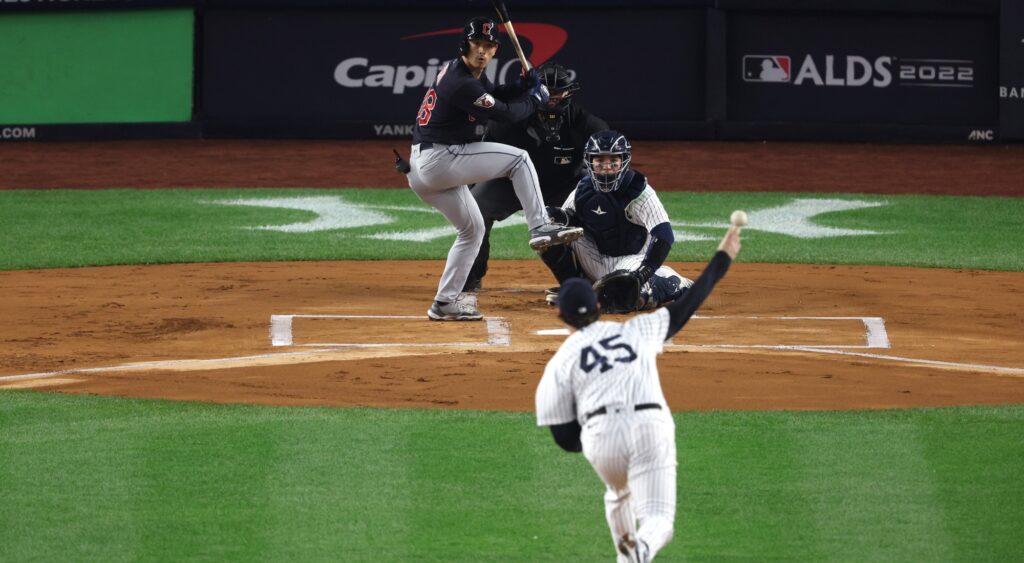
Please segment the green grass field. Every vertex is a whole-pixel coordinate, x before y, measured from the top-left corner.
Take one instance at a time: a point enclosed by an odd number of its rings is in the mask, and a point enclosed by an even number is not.
[[[443,259],[454,238],[454,229],[423,242],[369,237],[447,227],[447,221],[408,190],[218,190],[32,190],[0,191],[0,270],[95,265],[266,260],[328,260]],[[1006,198],[754,193],[660,193],[679,237],[697,235],[707,240],[679,240],[668,259],[676,261],[705,261],[715,248],[733,208],[751,210],[751,224],[744,232],[743,261],[760,262],[899,265],[1024,271],[1024,199]],[[316,211],[215,203],[239,200],[304,199],[313,198],[326,216],[338,219],[340,227],[306,232],[283,232],[257,228],[313,221],[319,216]],[[793,202],[823,201],[865,203],[876,206],[814,214],[804,218],[810,226],[875,233],[805,239],[785,232],[803,217]],[[526,244],[526,227],[521,224],[493,230],[491,255],[497,258],[531,258],[535,255]]]
[[[583,457],[562,453],[529,414],[405,409],[270,408],[0,391],[0,561],[374,561],[610,561],[611,545],[603,514],[600,483]],[[675,539],[659,556],[660,561],[782,560],[879,561],[1024,561],[1024,406],[854,412],[676,413],[679,444],[679,505]],[[442,259],[452,241],[444,220],[406,190],[163,190],[39,191],[0,191],[0,270],[98,265],[251,260]],[[875,264],[1024,271],[1023,199],[811,194],[700,194],[662,193],[679,239],[670,260],[703,261],[711,254],[732,208],[752,211],[741,260],[753,262]],[[495,257],[530,258],[524,225],[494,230]],[[307,209],[265,207],[269,199],[297,200]],[[239,199],[264,200],[262,206],[223,203]],[[293,224],[292,231],[262,229]]]
[[[427,410],[268,408],[7,392],[0,396],[0,501],[4,506],[0,540],[4,560],[125,560],[594,561],[611,559],[598,480],[582,456],[561,453],[527,413],[488,413]],[[1020,479],[1024,409],[1014,408],[958,408],[835,413],[679,413],[679,514],[675,541],[660,555],[661,560],[1019,561],[1024,528],[1024,488]]]

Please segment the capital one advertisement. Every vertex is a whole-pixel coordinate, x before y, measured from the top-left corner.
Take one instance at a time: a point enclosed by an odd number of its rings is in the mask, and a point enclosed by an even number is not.
[[[997,23],[994,17],[975,16],[887,15],[791,15],[738,13],[731,18],[728,34],[727,104],[728,120],[759,122],[784,121],[788,122],[904,124],[945,126],[956,125],[994,125],[998,119],[997,96]]]
[[[336,12],[318,10],[208,11],[203,23],[202,114],[213,120],[360,124],[362,137],[407,137],[422,98],[443,63],[457,57],[464,23],[474,16],[492,15],[483,3],[477,11],[431,10],[356,11]],[[568,68],[582,87],[577,98],[591,111],[612,123],[622,120],[649,122],[704,120],[705,47],[704,10],[646,10],[636,13],[617,11],[526,11],[513,14],[513,27],[532,65],[555,61]],[[485,73],[496,84],[510,82],[520,71],[520,64],[508,36],[502,31],[500,48]]]

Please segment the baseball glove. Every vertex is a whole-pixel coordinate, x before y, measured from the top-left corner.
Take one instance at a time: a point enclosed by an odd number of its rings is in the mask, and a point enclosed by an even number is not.
[[[634,312],[639,308],[641,301],[641,291],[642,283],[636,272],[625,269],[619,269],[606,275],[593,284],[594,290],[603,312],[613,314]]]

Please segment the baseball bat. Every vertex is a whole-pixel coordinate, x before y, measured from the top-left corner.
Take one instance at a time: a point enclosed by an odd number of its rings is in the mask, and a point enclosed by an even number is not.
[[[533,68],[524,54],[522,48],[515,32],[506,7],[503,0],[492,0],[492,3],[499,17],[500,21],[504,24],[506,31],[509,36],[520,61],[526,73]]]

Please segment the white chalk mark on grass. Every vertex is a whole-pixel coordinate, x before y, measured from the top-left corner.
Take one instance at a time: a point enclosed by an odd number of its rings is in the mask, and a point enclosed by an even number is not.
[[[291,233],[306,233],[330,230],[362,227],[392,223],[396,220],[389,215],[368,209],[365,205],[353,204],[338,196],[316,196],[296,198],[276,198],[217,200],[205,202],[210,204],[289,209],[306,211],[317,215],[312,220],[281,225],[268,225],[253,227],[253,229]]]
[[[457,234],[455,228],[451,226],[438,227],[406,231],[391,231],[369,235],[365,235],[361,238],[379,240],[417,242],[428,242],[435,239],[447,237],[453,237]],[[494,223],[492,230],[505,228],[520,225],[526,225],[526,220],[522,213],[516,213],[506,219]]]
[[[456,234],[455,228],[449,226],[423,229],[419,229],[411,231],[391,231],[363,236],[368,239],[389,241],[428,242],[435,239],[447,237],[454,237]]]
[[[780,206],[748,212],[748,224],[744,229],[780,234],[803,239],[812,239],[836,237],[887,234],[879,231],[841,228],[818,225],[812,222],[812,218],[821,214],[885,206],[887,202],[853,200],[813,198],[809,199],[797,199]],[[729,223],[725,221],[699,222],[672,221],[671,226],[679,228],[694,227],[718,228],[723,229],[728,228]],[[677,230],[677,238],[689,236],[693,234]]]
[[[202,203],[299,210],[314,214],[311,220],[281,225],[267,225],[248,227],[252,229],[292,233],[306,233],[362,227],[381,226],[397,222],[393,216],[384,212],[441,214],[431,207],[412,205],[385,205],[369,203],[355,203],[339,196],[312,196],[287,198],[251,198],[207,201]],[[748,231],[755,230],[807,239],[885,234],[878,231],[829,227],[816,224],[811,220],[818,215],[888,205],[888,202],[819,198],[793,199],[784,205],[749,212]],[[424,242],[455,235],[455,228],[446,226],[413,230],[395,230],[359,236],[369,239],[391,241]],[[688,226],[721,229],[728,227],[726,221],[672,221],[676,239],[682,241],[698,241],[717,240],[717,236],[685,230]],[[526,224],[523,214],[519,212],[493,226],[498,229]]]

